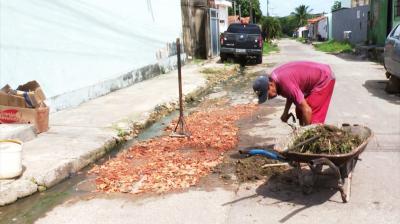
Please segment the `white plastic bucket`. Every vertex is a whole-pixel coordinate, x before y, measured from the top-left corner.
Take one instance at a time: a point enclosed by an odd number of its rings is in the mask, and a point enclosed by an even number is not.
[[[20,175],[21,175],[22,171],[22,142],[21,142],[17,140],[0,140],[0,179],[7,179],[16,177]]]

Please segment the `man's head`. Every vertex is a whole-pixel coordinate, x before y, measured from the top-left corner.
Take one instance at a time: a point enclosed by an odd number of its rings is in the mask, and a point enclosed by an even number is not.
[[[254,81],[253,85],[253,89],[256,94],[257,95],[259,100],[258,102],[259,104],[264,103],[267,99],[271,99],[277,96],[277,92],[276,85],[275,81],[270,78],[267,76],[260,76]]]

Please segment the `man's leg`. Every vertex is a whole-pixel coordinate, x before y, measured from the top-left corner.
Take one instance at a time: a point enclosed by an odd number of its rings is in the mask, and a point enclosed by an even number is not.
[[[332,96],[335,83],[335,80],[331,80],[325,88],[317,92],[315,92],[311,94],[306,98],[307,102],[310,106],[312,109],[312,115],[311,122],[312,124],[319,123],[324,123],[325,121],[330,102]]]

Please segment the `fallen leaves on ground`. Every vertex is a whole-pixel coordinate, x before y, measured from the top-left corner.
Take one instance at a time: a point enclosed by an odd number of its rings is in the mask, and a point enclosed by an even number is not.
[[[116,157],[108,161],[102,165],[95,166],[88,172],[97,175],[96,182],[96,187],[97,191],[110,192],[139,193],[144,192],[155,192],[159,193],[169,191],[175,189],[182,189],[197,184],[200,178],[210,173],[215,166],[222,162],[223,158],[223,153],[234,148],[238,142],[238,128],[235,123],[242,117],[250,114],[256,109],[256,105],[241,105],[227,108],[216,108],[205,111],[196,112],[184,118],[191,133],[191,138],[173,138],[168,136],[164,136],[152,139],[136,144],[131,148],[121,153]],[[168,129],[172,130],[176,123],[172,123]]]

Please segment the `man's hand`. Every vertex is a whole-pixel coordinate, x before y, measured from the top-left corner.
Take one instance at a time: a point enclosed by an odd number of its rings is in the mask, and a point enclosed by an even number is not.
[[[286,123],[290,117],[289,112],[290,108],[292,104],[292,101],[288,99],[287,98],[284,111],[281,117],[281,120]]]
[[[280,118],[282,121],[286,123],[290,117],[291,116],[287,113],[283,113]]]

